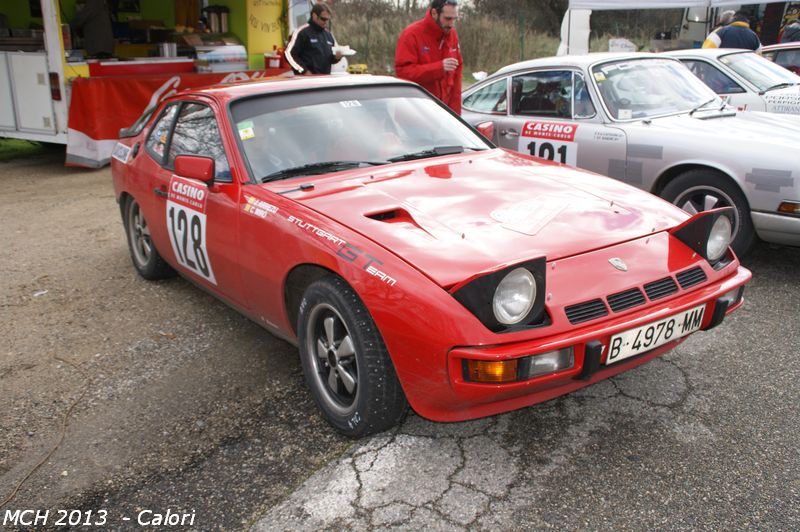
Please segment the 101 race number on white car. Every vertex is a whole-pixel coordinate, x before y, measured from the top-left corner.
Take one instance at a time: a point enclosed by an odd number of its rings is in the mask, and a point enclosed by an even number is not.
[[[578,124],[561,122],[532,120],[525,123],[519,138],[518,151],[553,161],[574,166],[577,164],[577,153],[578,147],[574,140]]]
[[[208,190],[205,185],[194,181],[173,175],[170,182],[168,196],[166,204],[166,223],[173,251],[178,262],[184,267],[215,285],[216,281],[206,247],[206,206]]]

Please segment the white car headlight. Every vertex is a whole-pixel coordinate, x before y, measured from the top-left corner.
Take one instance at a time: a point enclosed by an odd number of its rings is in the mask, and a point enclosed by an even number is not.
[[[514,325],[524,319],[530,312],[536,299],[537,290],[535,278],[531,272],[524,268],[516,268],[507,274],[500,282],[495,291],[492,305],[495,318],[504,325]]]
[[[709,234],[708,240],[706,246],[707,254],[707,258],[711,263],[722,258],[731,242],[732,230],[732,226],[730,220],[727,216],[719,216],[714,222]]]

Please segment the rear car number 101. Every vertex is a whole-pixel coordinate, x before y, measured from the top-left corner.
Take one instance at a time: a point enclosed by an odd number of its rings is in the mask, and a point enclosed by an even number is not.
[[[702,323],[705,309],[705,305],[701,305],[678,314],[616,335],[611,338],[608,356],[605,363],[608,365],[655,348],[671,341],[687,335],[699,329]]]

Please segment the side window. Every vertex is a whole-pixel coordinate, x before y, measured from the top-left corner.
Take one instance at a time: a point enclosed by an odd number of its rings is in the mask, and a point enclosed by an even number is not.
[[[562,118],[571,118],[572,71],[548,71],[546,72],[536,72],[515,76],[512,80],[512,113],[516,115],[553,117]]]
[[[503,78],[484,87],[478,90],[466,98],[463,103],[463,107],[471,111],[489,113],[500,113],[505,114],[507,110],[507,79]]]
[[[169,150],[166,166],[172,168],[177,155],[198,155],[212,157],[215,161],[215,180],[225,182],[231,182],[231,171],[224,150],[216,119],[213,110],[207,105],[195,103],[184,103],[176,122]]]
[[[573,91],[574,97],[574,118],[589,118],[596,115],[596,109],[592,102],[586,83],[582,74],[575,74],[574,81],[574,87]]]
[[[727,75],[712,65],[703,61],[687,60],[682,60],[687,67],[702,81],[715,92],[719,94],[741,93],[746,91]]]
[[[145,146],[147,151],[159,164],[163,163],[164,156],[171,128],[179,106],[175,103],[165,108],[165,109],[154,125],[146,141]]]
[[[779,65],[797,74],[800,74],[800,50],[781,50],[776,53],[773,60]]]

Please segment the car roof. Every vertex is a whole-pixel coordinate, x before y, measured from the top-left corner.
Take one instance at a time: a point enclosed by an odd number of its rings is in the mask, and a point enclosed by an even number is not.
[[[785,49],[789,49],[800,48],[800,41],[792,41],[794,42],[781,43],[764,46],[762,47],[762,51],[771,51]]]
[[[403,84],[415,87],[413,83],[388,76],[358,75],[315,75],[313,76],[297,76],[265,78],[227,83],[204,87],[184,90],[178,93],[176,97],[184,96],[188,94],[201,94],[226,101],[254,95],[267,94],[274,94],[299,90],[372,86],[392,84]]]
[[[520,62],[505,66],[494,73],[491,77],[507,74],[514,71],[530,69],[541,67],[552,67],[556,66],[575,67],[584,69],[593,64],[606,61],[632,59],[655,58],[663,58],[663,55],[644,52],[600,52],[587,54],[556,56],[540,58]]]
[[[685,56],[706,57],[717,58],[721,56],[737,53],[755,53],[753,50],[733,48],[694,48],[690,49],[686,49],[674,50],[663,52],[664,55],[681,57]]]

